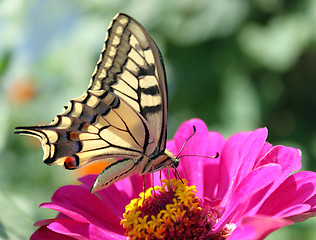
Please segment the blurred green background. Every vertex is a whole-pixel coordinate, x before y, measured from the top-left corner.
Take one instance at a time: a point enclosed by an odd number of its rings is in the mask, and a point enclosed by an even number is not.
[[[0,239],[24,239],[34,231],[32,224],[36,220],[55,216],[56,212],[37,208],[41,202],[49,201],[52,194],[60,186],[73,183],[77,174],[58,167],[48,167],[41,162],[43,153],[37,140],[12,134],[14,127],[49,123],[70,99],[80,96],[86,89],[102,48],[107,28],[114,15],[119,12],[127,13],[139,21],[156,41],[164,57],[168,79],[169,95],[169,138],[173,137],[176,130],[183,121],[195,117],[203,119],[211,130],[217,131],[227,137],[234,133],[266,126],[269,130],[269,142],[300,148],[303,153],[303,170],[316,170],[316,128],[315,124],[316,102],[316,0],[255,0],[251,1],[241,0],[128,0],[67,0],[0,0],[0,215]],[[315,218],[280,230],[267,239],[316,239]]]

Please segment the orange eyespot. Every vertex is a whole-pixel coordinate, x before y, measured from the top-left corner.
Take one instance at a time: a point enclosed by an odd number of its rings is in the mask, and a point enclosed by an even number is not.
[[[66,169],[71,169],[71,170],[76,168],[79,164],[78,158],[75,156],[69,156],[71,157],[66,157],[64,161],[64,165]]]

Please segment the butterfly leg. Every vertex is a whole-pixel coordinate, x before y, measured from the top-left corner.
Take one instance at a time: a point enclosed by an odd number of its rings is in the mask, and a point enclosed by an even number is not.
[[[159,200],[156,193],[154,186],[154,172],[150,173],[152,174],[152,186],[154,194],[155,197],[157,201],[161,207],[162,209],[163,207],[163,206]],[[152,166],[152,172],[154,168]]]
[[[175,194],[171,185],[170,173],[169,172],[169,168],[167,165],[166,169],[167,167],[168,179],[168,183],[169,181],[168,185],[169,191],[171,191],[175,199],[178,201],[178,200]]]
[[[145,198],[145,175],[143,175],[143,192]]]
[[[176,168],[174,168],[173,173],[176,179],[180,179],[182,183],[184,183],[179,173]]]

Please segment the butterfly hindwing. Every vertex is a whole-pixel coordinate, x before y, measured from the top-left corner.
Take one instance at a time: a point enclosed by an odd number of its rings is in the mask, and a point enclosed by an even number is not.
[[[51,165],[65,165],[66,168],[76,168],[94,160],[109,158],[120,158],[124,157],[137,158],[144,153],[153,151],[157,143],[155,136],[143,117],[121,98],[113,93],[104,91],[95,91],[91,90],[84,93],[81,97],[71,100],[66,111],[56,117],[54,122],[49,125],[30,127],[24,127],[16,128],[23,134],[30,134],[41,139],[44,152],[44,162]],[[71,164],[71,167],[67,166],[67,162]],[[69,161],[73,159],[78,162]]]

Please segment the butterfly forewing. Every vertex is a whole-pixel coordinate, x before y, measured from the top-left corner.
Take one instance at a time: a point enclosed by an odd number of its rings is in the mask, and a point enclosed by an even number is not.
[[[94,90],[98,90],[102,89],[112,91],[116,94],[124,99],[137,111],[145,118],[155,133],[158,140],[157,151],[165,149],[166,137],[167,111],[167,93],[164,66],[159,50],[149,35],[141,25],[133,19],[124,14],[119,14],[111,23],[105,43],[100,58],[90,82],[89,89]]]

